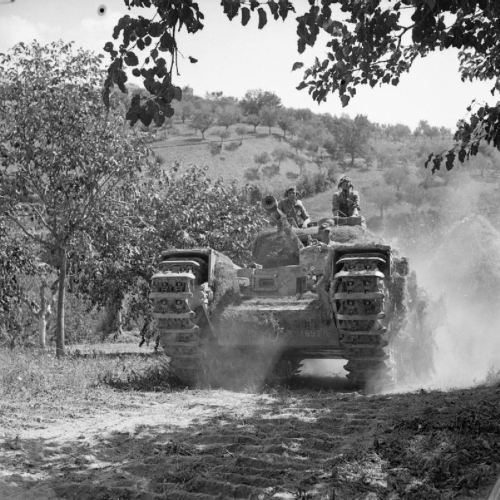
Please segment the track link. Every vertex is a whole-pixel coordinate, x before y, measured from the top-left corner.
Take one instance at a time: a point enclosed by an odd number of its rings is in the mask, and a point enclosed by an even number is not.
[[[391,379],[387,362],[389,356],[384,349],[388,345],[387,330],[383,323],[385,316],[384,308],[386,297],[385,276],[381,269],[385,268],[388,260],[382,253],[369,253],[345,254],[338,259],[337,264],[342,266],[340,271],[336,273],[330,291],[339,330],[341,345],[344,349],[344,358],[348,360],[345,369],[349,372],[347,377],[357,385],[367,388],[377,388]]]
[[[170,359],[170,365],[174,373],[184,382],[189,385],[196,385],[206,382],[207,372],[210,356],[206,338],[202,335],[204,327],[209,325],[207,307],[210,296],[210,291],[206,283],[200,283],[200,263],[193,260],[170,260],[161,263],[159,272],[152,277],[152,290],[149,296],[153,301],[153,315],[156,320],[162,346],[166,354]]]

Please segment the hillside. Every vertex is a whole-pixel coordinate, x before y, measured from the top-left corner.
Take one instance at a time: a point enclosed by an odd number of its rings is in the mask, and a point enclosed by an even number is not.
[[[171,165],[178,161],[184,167],[192,164],[209,167],[211,174],[215,177],[222,177],[228,181],[236,181],[241,185],[250,182],[259,186],[263,190],[275,193],[281,192],[282,187],[294,182],[301,174],[300,168],[292,159],[288,158],[282,161],[278,169],[270,175],[266,175],[267,170],[278,163],[273,161],[261,167],[259,178],[248,178],[244,177],[248,170],[258,167],[253,158],[264,151],[270,154],[277,148],[285,148],[292,153],[292,148],[282,137],[282,132],[277,128],[272,127],[270,135],[268,127],[257,127],[255,135],[249,126],[248,133],[240,138],[234,132],[235,125],[229,128],[231,136],[223,141],[221,150],[213,154],[211,149],[221,144],[221,140],[212,129],[205,133],[205,139],[187,124],[176,122],[172,128],[167,130],[167,137],[153,142],[151,147],[155,153],[165,159],[165,165]],[[306,164],[303,171],[307,173],[313,173],[318,171],[317,166],[303,155]]]
[[[176,119],[172,126],[156,133],[155,138],[150,144],[152,151],[164,161],[165,169],[179,162],[181,170],[192,164],[208,167],[209,176],[222,177],[229,182],[235,181],[242,186],[248,183],[258,186],[262,193],[281,197],[283,189],[300,181],[306,176],[311,177],[325,171],[319,167],[310,154],[302,151],[297,154],[293,149],[288,138],[284,139],[282,131],[277,127],[272,127],[270,134],[268,126],[257,126],[254,134],[253,127],[243,124],[236,124],[228,128],[230,136],[223,141],[219,152],[213,149],[222,143],[218,133],[222,127],[214,127],[205,132],[205,139],[186,122]],[[328,155],[324,155],[324,162],[334,169],[334,177],[337,181],[341,175],[346,174],[350,176],[361,195],[362,211],[367,220],[379,214],[379,209],[369,200],[369,190],[374,186],[385,183],[383,176],[387,167],[386,158],[416,155],[417,144],[411,140],[407,143],[395,143],[373,139],[370,148],[370,154],[373,159],[370,169],[366,167],[366,161],[360,157],[356,162],[354,169],[347,168],[345,171],[333,162],[328,161]],[[331,184],[327,191],[304,197],[306,206],[314,221],[331,215],[331,198],[336,186]],[[257,167],[254,157],[266,152],[270,155],[277,149],[283,149],[289,152],[291,156],[299,156],[304,162],[302,170],[293,157],[284,159],[278,167],[278,163],[273,160],[261,167],[258,176],[250,175]],[[234,132],[238,126],[246,127],[248,133],[240,137]],[[397,211],[407,211],[408,207],[399,205]],[[419,162],[418,167],[423,170],[423,162]]]

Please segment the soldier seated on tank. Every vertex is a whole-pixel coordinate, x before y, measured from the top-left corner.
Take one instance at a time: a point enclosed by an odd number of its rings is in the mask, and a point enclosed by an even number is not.
[[[297,192],[295,187],[289,187],[284,194],[284,199],[278,202],[278,209],[284,213],[289,223],[293,226],[307,228],[311,221],[309,216],[302,202],[297,199]]]
[[[349,176],[342,176],[339,181],[338,186],[339,190],[333,194],[332,203],[332,211],[334,217],[360,217],[359,213],[361,209],[360,204],[360,197],[358,192],[353,189],[353,185]],[[365,220],[363,216],[361,216],[361,225],[366,226]]]

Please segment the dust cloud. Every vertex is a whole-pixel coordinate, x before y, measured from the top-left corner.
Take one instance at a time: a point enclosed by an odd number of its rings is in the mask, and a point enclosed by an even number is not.
[[[482,213],[481,206],[484,201],[484,185],[468,181],[466,190],[462,188],[448,189],[440,207],[441,220],[434,246],[420,254],[418,244],[414,255],[409,255],[412,268],[416,270],[419,283],[426,291],[434,304],[441,303],[444,307],[440,308],[438,316],[433,318],[434,336],[434,375],[429,383],[432,388],[444,389],[471,386],[484,382],[490,370],[500,370],[500,310],[498,306],[500,298],[500,234]]]

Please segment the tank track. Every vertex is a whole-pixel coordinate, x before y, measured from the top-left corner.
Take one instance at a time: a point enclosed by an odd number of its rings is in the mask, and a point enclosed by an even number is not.
[[[386,288],[385,283],[386,277],[382,271],[386,267],[387,259],[382,253],[357,253],[341,255],[336,264],[342,266],[341,270],[334,275],[333,285],[330,292],[339,331],[341,345],[344,349],[344,357],[348,362],[344,368],[349,372],[347,376],[355,385],[369,389],[377,390],[386,385],[392,380],[390,368],[387,363],[389,356],[384,349],[388,346],[388,332],[383,323],[385,315]]]
[[[152,290],[149,296],[153,301],[153,315],[156,320],[160,341],[166,355],[170,357],[170,366],[172,370],[182,382],[192,386],[207,382],[210,378],[208,371],[213,357],[210,351],[212,347],[206,334],[206,328],[210,328],[210,322],[208,316],[208,304],[211,294],[207,283],[200,283],[200,263],[193,260],[169,260],[161,263],[159,272],[152,277]]]

